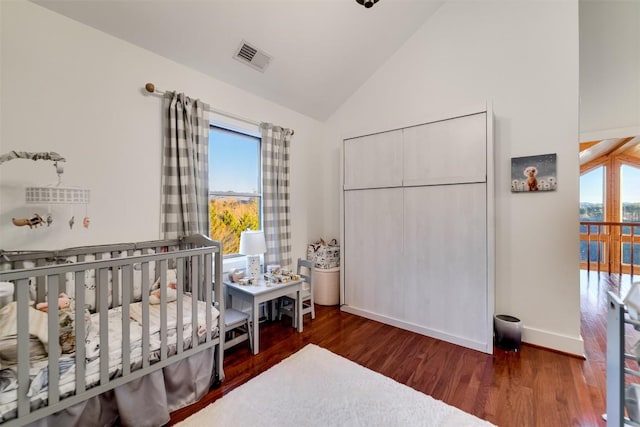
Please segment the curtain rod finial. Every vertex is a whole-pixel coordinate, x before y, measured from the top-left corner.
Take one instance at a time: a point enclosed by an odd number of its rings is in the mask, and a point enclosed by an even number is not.
[[[153,93],[155,90],[155,85],[152,83],[146,83],[145,88],[149,93]]]

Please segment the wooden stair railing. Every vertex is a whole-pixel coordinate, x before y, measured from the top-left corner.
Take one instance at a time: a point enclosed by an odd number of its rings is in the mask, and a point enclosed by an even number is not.
[[[635,232],[640,229],[640,222],[601,222],[581,221],[580,241],[587,241],[587,247],[586,260],[581,260],[581,267],[591,272],[592,256],[592,243],[596,242],[596,264],[598,273],[605,271],[609,273],[626,273],[632,275],[640,273],[640,264],[634,263],[635,257],[640,250],[640,232]],[[629,263],[625,263],[623,257],[623,244],[629,244]],[[629,233],[623,233],[627,227]],[[584,227],[587,231],[582,231]]]

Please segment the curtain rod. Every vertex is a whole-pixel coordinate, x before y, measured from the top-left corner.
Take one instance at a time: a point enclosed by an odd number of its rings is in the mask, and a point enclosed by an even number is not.
[[[207,111],[227,117],[233,119],[258,126],[259,128],[262,123],[230,113],[220,110],[213,108],[210,105],[207,110]],[[159,89],[152,83],[146,83],[145,88],[147,92],[154,94],[164,95],[165,91]],[[291,135],[294,135],[294,130],[291,128]]]

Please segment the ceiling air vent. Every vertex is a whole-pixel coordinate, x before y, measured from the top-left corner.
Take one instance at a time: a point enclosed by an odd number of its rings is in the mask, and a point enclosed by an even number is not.
[[[271,61],[272,57],[266,53],[249,44],[243,40],[234,55],[234,59],[244,63],[259,71],[264,72]]]

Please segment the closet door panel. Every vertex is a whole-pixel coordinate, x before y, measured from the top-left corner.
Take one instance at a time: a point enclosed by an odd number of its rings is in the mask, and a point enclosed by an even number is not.
[[[405,292],[412,297],[405,300],[406,321],[454,336],[485,344],[488,338],[487,323],[487,293],[486,184],[463,184],[461,185],[432,186],[405,188],[404,238],[405,242],[405,256],[408,274],[405,283]]]
[[[344,303],[357,308],[379,314],[397,318],[402,315],[403,305],[402,301],[406,296],[401,282],[398,278],[402,268],[403,192],[401,188],[387,189],[353,190],[344,192],[345,202],[344,258],[345,298]]]
[[[398,130],[345,140],[344,145],[344,190],[357,189],[391,187],[397,187],[402,185],[402,130]]]
[[[430,185],[461,183],[486,182],[486,113],[481,113],[412,127],[404,129],[404,178],[403,182],[405,186]]]

